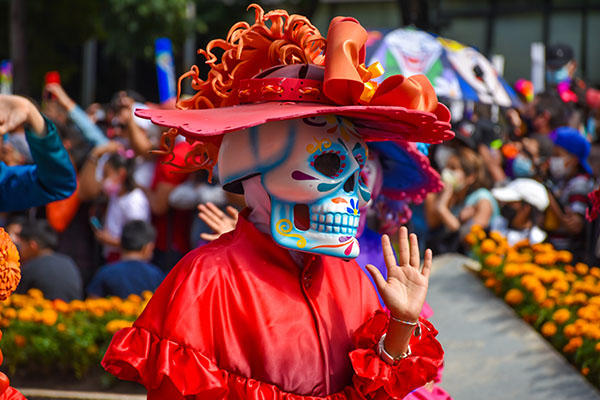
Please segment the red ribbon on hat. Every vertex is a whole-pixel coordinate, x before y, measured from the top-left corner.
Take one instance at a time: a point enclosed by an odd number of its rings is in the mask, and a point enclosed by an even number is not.
[[[244,104],[266,101],[291,102],[312,102],[345,106],[350,105],[379,106],[396,106],[410,109],[435,113],[438,106],[437,97],[433,88],[427,77],[421,74],[408,77],[397,75],[389,77],[380,84],[373,80],[383,74],[383,67],[377,62],[366,68],[365,63],[365,46],[368,36],[367,32],[354,18],[344,17],[336,17],[331,22],[328,33],[323,81],[284,77],[255,78],[241,80],[238,89],[239,103]]]

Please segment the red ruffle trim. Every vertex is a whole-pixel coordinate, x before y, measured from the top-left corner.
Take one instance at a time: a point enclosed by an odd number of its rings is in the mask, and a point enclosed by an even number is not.
[[[14,388],[9,386],[6,390],[1,396],[0,394],[0,400],[27,400],[18,390]]]
[[[349,354],[356,374],[353,378],[354,387],[347,387],[342,391],[325,397],[305,396],[285,392],[274,385],[233,374],[219,368],[209,359],[199,352],[166,339],[162,339],[146,330],[138,327],[122,329],[115,334],[102,362],[103,367],[110,373],[121,379],[139,382],[150,391],[159,389],[166,377],[178,391],[187,398],[217,399],[228,398],[236,399],[287,400],[314,400],[323,399],[330,400],[357,399],[402,398],[407,394],[434,378],[438,368],[442,363],[443,351],[434,337],[437,332],[429,322],[422,320],[423,334],[411,341],[412,355],[393,368],[380,359],[376,352],[377,343],[387,327],[388,315],[378,311],[373,318],[368,321],[355,333],[354,342],[356,349]]]
[[[420,317],[422,333],[418,338],[412,337],[410,343],[412,355],[399,362],[397,366],[391,366],[381,359],[377,353],[377,346],[382,334],[386,332],[390,317],[382,311],[377,311],[374,317],[361,326],[354,335],[353,340],[356,350],[349,353],[355,373],[353,380],[355,388],[367,398],[396,398],[401,399],[414,390],[424,385],[435,378],[439,369],[442,365],[444,353],[440,344],[435,338],[437,332],[431,323]]]

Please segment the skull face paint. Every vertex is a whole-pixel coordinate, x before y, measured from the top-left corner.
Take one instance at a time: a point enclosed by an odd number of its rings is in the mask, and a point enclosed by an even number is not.
[[[370,192],[359,174],[367,159],[367,146],[354,129],[351,122],[333,114],[293,120],[268,123],[248,130],[225,136],[221,149],[223,154],[228,154],[227,147],[252,149],[252,158],[248,159],[238,151],[235,158],[219,164],[229,167],[219,169],[220,176],[226,182],[260,173],[263,186],[271,198],[271,232],[274,239],[279,245],[290,249],[351,259],[359,255],[359,248],[356,236],[361,209],[370,199]]]

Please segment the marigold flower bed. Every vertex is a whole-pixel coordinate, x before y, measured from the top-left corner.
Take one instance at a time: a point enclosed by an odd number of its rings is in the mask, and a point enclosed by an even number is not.
[[[79,379],[84,377],[92,365],[99,364],[113,335],[117,330],[131,325],[144,308],[151,296],[152,292],[144,292],[143,296],[131,295],[126,300],[117,297],[80,300],[75,300],[68,303],[61,300],[46,300],[38,289],[32,289],[25,295],[14,294],[8,299],[0,303],[0,324],[3,334],[0,346],[4,354],[3,369],[8,370],[9,375],[13,375],[18,371],[20,375],[29,374],[37,376],[50,375],[58,373],[71,375]]]
[[[485,285],[511,305],[520,316],[534,327],[584,375],[591,383],[600,388],[600,268],[580,263],[572,265],[573,257],[569,251],[556,251],[551,244],[538,244],[530,245],[528,241],[520,242],[511,247],[503,236],[496,232],[492,232],[488,235],[481,227],[475,226],[465,239],[471,246],[475,257],[481,262],[482,268],[478,273]]]

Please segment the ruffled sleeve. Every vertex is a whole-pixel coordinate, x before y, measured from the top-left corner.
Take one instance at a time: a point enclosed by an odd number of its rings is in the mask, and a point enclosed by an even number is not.
[[[353,379],[354,387],[361,395],[368,399],[377,399],[386,398],[401,399],[414,390],[424,385],[435,378],[438,370],[442,366],[444,353],[440,344],[435,338],[437,332],[431,323],[420,317],[422,333],[418,338],[412,337],[410,343],[412,355],[399,362],[397,366],[391,366],[381,359],[377,353],[377,346],[382,334],[386,332],[390,317],[384,311],[377,311],[374,316],[359,328],[355,333],[353,339],[355,349],[350,354],[351,362],[355,372]]]
[[[180,394],[184,396],[202,393],[208,399],[217,399],[224,398],[228,391],[227,386],[227,373],[219,368],[210,360],[199,352],[167,339],[163,339],[142,328],[134,327],[120,330],[115,335],[102,361],[103,367],[110,373],[121,379],[135,381],[145,386],[149,391],[160,388],[167,377]]]

